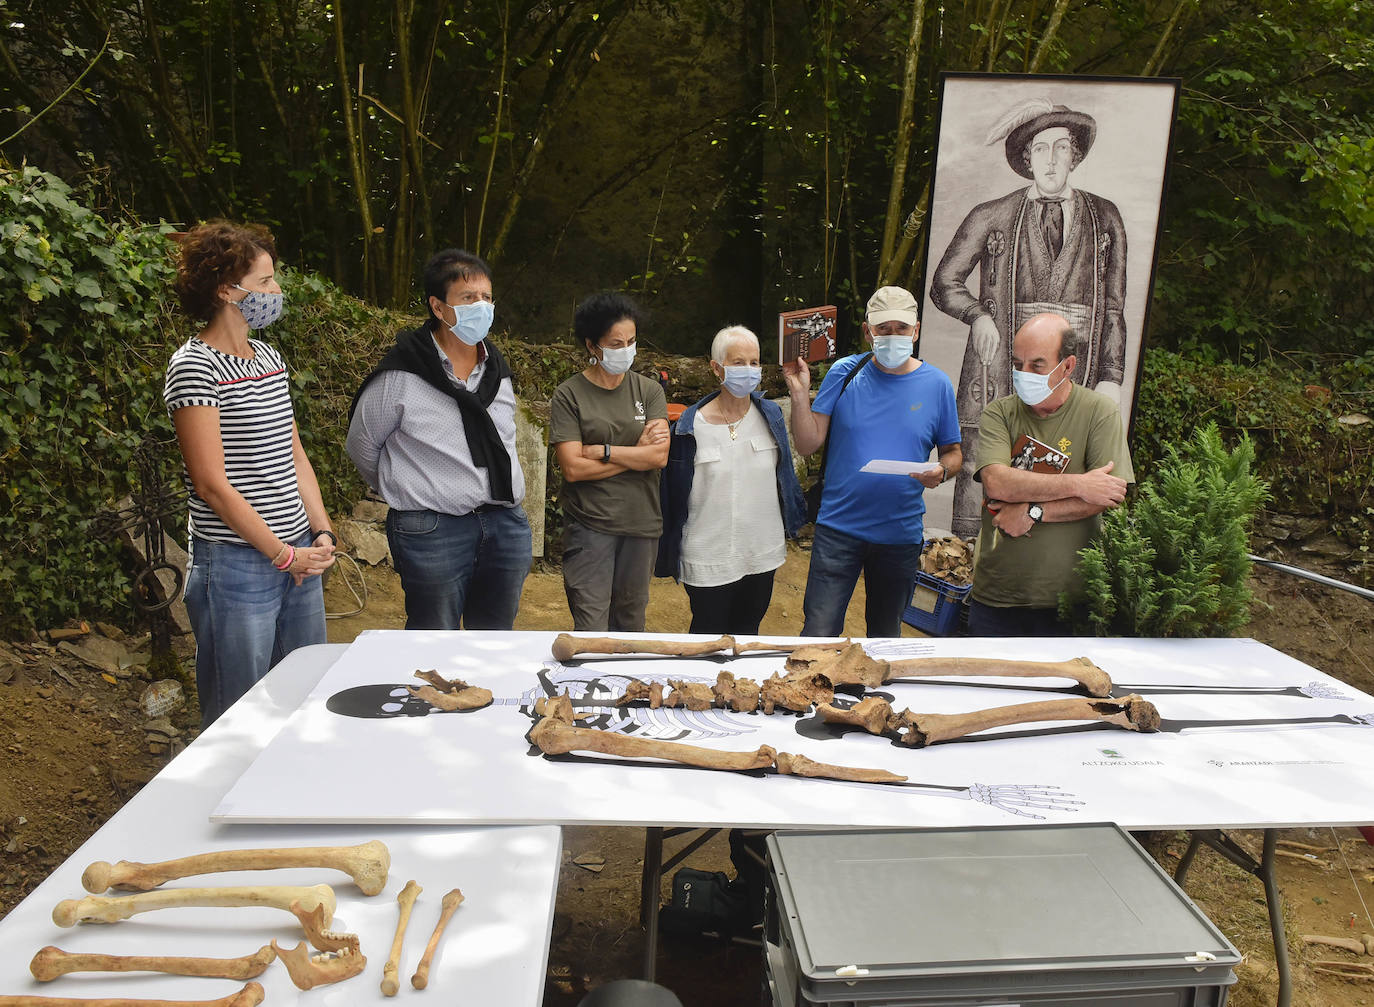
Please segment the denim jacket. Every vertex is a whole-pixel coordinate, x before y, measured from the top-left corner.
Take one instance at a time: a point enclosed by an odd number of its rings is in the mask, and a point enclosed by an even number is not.
[[[693,432],[697,411],[721,393],[715,390],[685,410],[673,426],[668,460],[660,482],[660,496],[664,527],[659,543],[654,572],[656,576],[670,576],[680,580],[681,542],[694,475],[696,440]],[[802,490],[795,473],[786,429],[781,408],[755,391],[749,398],[761,412],[780,451],[776,470],[779,502],[785,534],[793,539],[805,521],[805,504]]]

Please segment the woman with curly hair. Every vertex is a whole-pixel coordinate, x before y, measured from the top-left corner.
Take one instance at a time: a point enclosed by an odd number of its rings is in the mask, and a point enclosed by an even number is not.
[[[286,364],[275,349],[249,335],[276,320],[283,311],[283,294],[275,278],[276,247],[266,228],[214,220],[191,229],[181,243],[176,288],[184,311],[205,326],[174,353],[167,367],[164,397],[178,437],[189,495],[188,573],[185,599],[197,644],[196,676],[204,727],[210,724],[292,649],[326,641],[321,574],[332,564],[336,540],[294,420]]]

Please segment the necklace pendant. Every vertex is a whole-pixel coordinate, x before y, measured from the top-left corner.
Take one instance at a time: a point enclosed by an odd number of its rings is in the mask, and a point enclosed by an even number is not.
[[[728,428],[730,439],[733,441],[737,439],[737,428],[733,425],[729,425]]]

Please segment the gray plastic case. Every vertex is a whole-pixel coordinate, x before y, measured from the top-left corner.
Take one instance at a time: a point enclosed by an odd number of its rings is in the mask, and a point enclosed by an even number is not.
[[[999,1005],[1147,1007],[1223,1007],[1240,954],[1140,846],[1116,825],[1077,825],[974,829],[779,832],[767,838],[770,863],[765,918],[764,971],[775,1007],[803,1005]]]

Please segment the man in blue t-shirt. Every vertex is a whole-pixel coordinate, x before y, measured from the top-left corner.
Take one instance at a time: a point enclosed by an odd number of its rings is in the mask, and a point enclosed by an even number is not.
[[[900,636],[901,616],[911,599],[923,544],[924,490],[955,476],[963,464],[953,386],[947,375],[913,355],[919,331],[918,305],[912,293],[900,287],[882,287],[869,299],[863,330],[873,353],[846,357],[833,364],[812,404],[808,364],[802,359],[783,365],[791,399],[792,436],[798,452],[809,456],[829,441],[824,468],[824,489],[816,525],[804,604],[804,635],[833,637],[842,634],[845,614],[860,572],[864,575],[866,590],[866,624],[868,637]],[[926,471],[905,475],[861,470],[870,461],[926,462],[938,446],[938,460]]]

